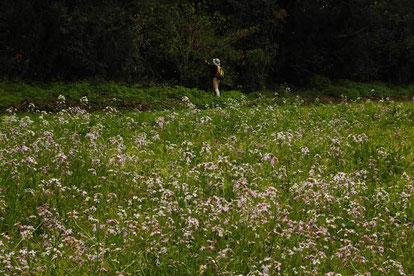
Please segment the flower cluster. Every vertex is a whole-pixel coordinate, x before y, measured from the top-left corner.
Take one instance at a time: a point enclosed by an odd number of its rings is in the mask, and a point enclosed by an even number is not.
[[[68,108],[56,114],[41,113],[31,115],[3,114],[0,123],[0,275],[44,274],[164,275],[408,275],[414,272],[413,251],[414,236],[413,207],[414,184],[412,164],[414,103],[377,102],[303,106],[301,100],[285,105],[260,105],[249,108],[234,104],[226,108],[195,111],[188,98],[182,98],[188,110],[155,112],[122,112],[109,108],[104,112],[90,113],[81,108]],[[82,98],[83,107],[87,105],[87,98]]]

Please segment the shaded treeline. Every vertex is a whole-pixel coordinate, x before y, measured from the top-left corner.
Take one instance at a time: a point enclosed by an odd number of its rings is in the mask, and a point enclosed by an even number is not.
[[[313,75],[324,75],[331,78],[345,78],[361,81],[382,81],[400,83],[410,82],[414,75],[414,0],[387,0],[379,1],[357,0],[210,0],[199,1],[181,0],[156,0],[152,1],[112,0],[2,0],[0,6],[0,74],[6,77],[41,80],[76,80],[88,78],[134,82],[165,82],[202,87],[205,82],[205,69],[201,62],[205,58],[220,57],[226,69],[226,85],[246,89],[255,89],[269,87],[276,83],[287,82],[305,85]]]

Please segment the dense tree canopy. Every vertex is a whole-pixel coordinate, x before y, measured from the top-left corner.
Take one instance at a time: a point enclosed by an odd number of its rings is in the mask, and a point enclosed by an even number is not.
[[[410,0],[351,0],[347,1],[329,0],[162,0],[145,1],[141,0],[36,0],[3,0],[0,5],[0,74],[4,76],[43,80],[57,79],[70,80],[93,78],[139,82],[153,81],[178,83],[191,86],[202,86],[205,81],[205,69],[200,60],[220,56],[226,69],[226,85],[248,89],[264,88],[278,82],[288,82],[306,84],[313,75],[324,75],[331,78],[344,78],[367,81],[378,80],[401,83],[410,82],[414,75],[414,2]]]

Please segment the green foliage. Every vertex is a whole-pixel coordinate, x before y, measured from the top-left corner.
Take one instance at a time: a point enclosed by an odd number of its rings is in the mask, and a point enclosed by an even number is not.
[[[275,92],[269,91],[255,91],[247,94],[248,98],[251,99],[271,98],[275,97]]]
[[[3,0],[0,5],[0,75],[13,79],[44,81],[77,81],[87,79],[122,81],[130,83],[158,83],[208,88],[208,73],[201,60],[220,57],[227,73],[223,84],[228,88],[249,91],[274,87],[279,83],[286,82],[304,86],[310,83],[318,92],[328,88],[324,75],[332,79],[346,78],[356,81],[370,82],[379,81],[401,84],[414,80],[414,31],[413,27],[414,7],[408,0],[364,1],[312,1],[251,0],[231,1],[207,0],[203,1],[186,0],[178,1],[124,1],[106,0],[100,2],[59,0],[55,1]],[[381,90],[375,94],[389,94]]]
[[[348,92],[348,91],[346,88],[338,86],[334,86],[332,85],[323,90],[323,95],[325,95],[335,97],[339,97],[346,96]]]
[[[181,110],[146,112],[120,112],[110,109],[105,112],[89,112],[83,109],[66,107],[55,114],[2,114],[0,120],[0,275],[95,275],[336,275],[395,275],[412,273],[414,235],[413,222],[414,154],[414,102],[368,102],[302,106],[296,102],[246,107],[231,103],[225,108],[195,110],[191,107]],[[162,94],[203,96],[196,91],[174,88],[170,89],[150,88],[148,93],[159,99]],[[109,84],[101,86],[108,95],[127,93]],[[88,94],[92,85],[76,84]],[[239,96],[239,92],[229,92],[232,98]]]
[[[58,97],[61,95],[65,97],[67,105],[79,105],[79,102],[82,97],[88,97],[90,108],[95,109],[102,109],[108,106],[119,108],[132,108],[157,110],[179,108],[183,108],[182,97],[188,97],[193,104],[198,108],[218,106],[225,106],[229,99],[239,101],[243,99],[243,94],[238,91],[224,91],[222,97],[218,98],[211,92],[197,89],[186,88],[179,86],[174,87],[168,86],[156,86],[145,88],[138,85],[128,86],[113,82],[103,83],[98,83],[84,82],[67,84],[63,83],[31,84],[11,82],[4,81],[0,83],[0,111],[4,111],[11,106],[25,111],[30,103],[34,104],[36,108],[48,110],[55,110],[61,107],[57,106]]]
[[[395,95],[400,95],[400,94],[399,90],[404,88],[400,87],[393,87],[386,84],[377,82],[373,83],[366,83],[354,82],[347,80],[340,80],[336,82],[335,83],[335,84],[345,88],[345,89],[352,90],[356,90],[364,97],[383,97]]]
[[[320,91],[315,90],[316,95],[324,95],[336,97],[340,97],[345,96],[351,99],[355,99],[359,97],[386,97],[395,96],[406,97],[414,95],[414,86],[400,86],[390,85],[383,83],[377,82],[371,83],[367,83],[355,82],[347,80],[336,80],[338,81],[333,81],[331,85]]]
[[[348,88],[341,86],[330,85],[325,89],[323,90],[322,95],[330,96],[339,98],[346,97],[350,99],[355,99],[361,96],[360,92],[357,90],[352,88]]]
[[[152,81],[203,88],[209,83],[207,70],[200,61],[217,57],[223,60],[223,64],[227,74],[223,85],[230,87],[238,86],[244,80],[236,67],[244,61],[239,51],[252,48],[260,50],[265,44],[259,39],[255,45],[249,45],[246,49],[241,42],[254,34],[264,32],[253,22],[235,26],[233,15],[225,12],[215,11],[217,7],[210,9],[211,1],[202,4],[192,1],[133,1],[126,5],[118,1],[106,0],[99,3],[89,2],[72,3],[65,0],[55,1],[53,5],[49,5],[44,1],[6,0],[1,3],[0,16],[0,29],[5,31],[0,33],[0,58],[0,74],[11,78],[15,77],[36,80],[73,80],[92,78],[146,83]],[[264,21],[278,8],[274,1],[266,1],[269,14],[264,15]],[[255,76],[259,76],[261,85],[264,83],[266,69],[260,67],[258,72],[251,70]],[[250,4],[245,3],[242,12],[250,11]],[[253,85],[252,80],[245,80]]]
[[[360,98],[361,96],[360,92],[358,90],[354,89],[347,89],[347,95],[346,93],[347,98],[354,100]]]
[[[331,84],[331,80],[328,78],[324,76],[320,75],[316,75],[312,77],[310,85],[310,88],[313,89],[320,91],[325,89],[328,88]]]
[[[334,81],[334,82],[323,90],[312,89],[303,91],[291,89],[287,84],[283,84],[275,91],[266,90],[251,92],[246,95],[236,90],[224,90],[222,97],[218,98],[212,92],[198,89],[179,86],[155,86],[145,87],[138,85],[127,85],[114,82],[86,82],[64,83],[55,82],[47,83],[31,83],[0,81],[0,113],[8,108],[13,107],[23,111],[27,110],[30,103],[34,104],[37,109],[55,111],[61,107],[57,104],[59,95],[65,96],[66,104],[77,106],[82,97],[88,97],[90,109],[103,109],[110,106],[122,109],[158,110],[169,109],[179,109],[183,107],[182,98],[187,97],[198,108],[221,106],[227,106],[229,101],[244,102],[246,97],[255,104],[267,98],[272,102],[282,102],[286,99],[294,99],[297,94],[312,99],[325,96],[340,98],[356,99],[360,97],[382,97],[395,96],[405,98],[414,96],[414,86],[390,86],[380,83],[358,83],[345,80]]]
[[[272,58],[270,54],[266,52],[262,49],[254,49],[246,52],[246,72],[245,72],[248,84],[252,88],[259,87],[261,90],[266,89],[266,80],[267,76],[268,68],[272,60]]]
[[[408,97],[406,96],[412,96],[413,94],[414,89],[414,85],[409,85],[405,87],[394,87],[393,91],[396,91],[398,95],[404,96]]]

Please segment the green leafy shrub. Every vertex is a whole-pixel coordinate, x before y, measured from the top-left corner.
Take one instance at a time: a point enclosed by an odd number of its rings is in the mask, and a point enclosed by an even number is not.
[[[272,98],[279,95],[279,93],[278,92],[270,91],[255,91],[247,94],[248,98],[250,99],[267,98]]]
[[[323,95],[324,95],[335,97],[339,97],[337,98],[347,95],[348,91],[346,88],[339,86],[332,85],[323,90]]]
[[[14,107],[24,110],[32,102],[38,109],[53,110],[57,107],[57,102],[59,95],[64,96],[68,105],[78,105],[81,98],[87,96],[91,109],[101,109],[107,106],[113,106],[117,108],[134,108],[159,110],[183,107],[181,102],[184,97],[188,97],[191,102],[198,108],[202,108],[221,105],[225,105],[228,99],[242,100],[244,96],[240,91],[224,91],[222,97],[218,98],[211,92],[193,88],[187,88],[179,86],[156,86],[145,88],[138,85],[129,86],[112,82],[106,83],[97,83],[83,82],[67,84],[61,83],[33,84],[17,83],[4,81],[0,83],[0,111],[3,111],[10,107]]]
[[[28,104],[33,103],[37,109],[54,111],[60,106],[56,103],[60,94],[66,98],[66,105],[74,106],[79,105],[80,98],[87,96],[90,109],[103,109],[108,106],[124,109],[158,110],[171,109],[178,109],[183,107],[182,101],[183,97],[188,97],[192,104],[199,109],[218,106],[226,106],[230,99],[243,102],[246,98],[255,103],[268,101],[272,102],[281,100],[294,98],[298,91],[294,91],[286,84],[282,84],[276,91],[261,91],[251,92],[246,95],[239,91],[232,90],[223,92],[222,97],[218,98],[210,91],[178,86],[159,86],[144,87],[137,85],[126,85],[114,82],[100,83],[85,82],[71,83],[28,83],[5,81],[0,81],[0,113],[10,107],[14,107],[20,110],[27,110]],[[340,97],[345,96],[352,100],[360,97],[376,97],[399,96],[409,97],[414,95],[414,85],[403,87],[393,87],[378,83],[359,83],[342,80],[335,82],[320,92],[314,89],[299,92],[302,97],[312,98],[322,96]]]
[[[341,86],[345,88],[346,89],[350,89],[359,91],[360,95],[363,97],[382,97],[394,95],[396,94],[395,90],[390,87],[389,85],[382,83],[377,82],[371,83],[366,83],[354,82],[347,80],[341,80],[334,82],[334,85]]]
[[[408,97],[406,96],[414,95],[414,85],[409,85],[405,87],[395,87],[393,91],[398,95],[404,96]]]
[[[310,87],[315,90],[320,91],[322,91],[327,88],[331,85],[331,80],[328,78],[324,76],[320,75],[316,75],[314,76],[313,76],[310,83]]]
[[[359,91],[355,89],[347,89],[347,93],[346,96],[350,99],[356,99],[360,97],[361,95]]]
[[[247,76],[249,84],[253,87],[258,87],[263,90],[266,89],[266,81],[268,68],[273,57],[271,53],[261,49],[248,50],[246,54],[247,68]]]

